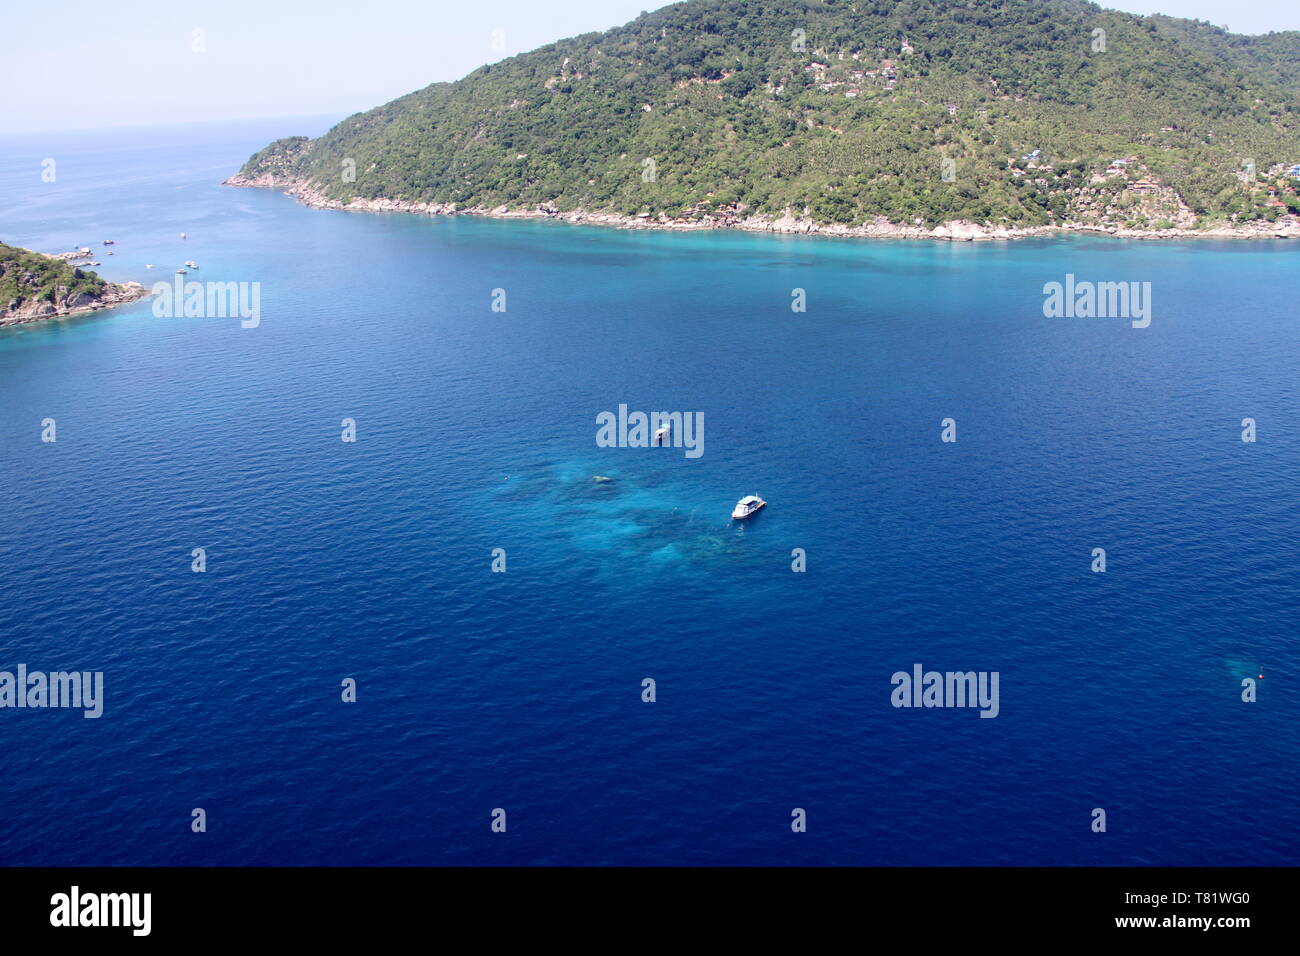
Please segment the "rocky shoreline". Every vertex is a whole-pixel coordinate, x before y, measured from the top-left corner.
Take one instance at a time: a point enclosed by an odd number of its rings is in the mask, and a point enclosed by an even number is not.
[[[81,315],[130,303],[150,294],[150,290],[141,284],[133,281],[122,284],[106,282],[103,293],[97,296],[80,293],[59,301],[52,302],[45,300],[33,301],[15,309],[0,311],[0,327],[13,326]],[[59,258],[54,255],[47,258]]]
[[[457,208],[454,204],[418,202],[387,199],[355,199],[347,203],[326,197],[314,183],[265,173],[254,178],[237,173],[223,182],[232,187],[278,189],[313,208],[368,212],[396,212],[429,215],[470,215],[498,218],[550,219],[575,224],[609,226],[621,228],[682,230],[725,229],[786,234],[811,234],[851,238],[922,239],[949,241],[1006,241],[1028,238],[1084,234],[1148,240],[1191,239],[1300,239],[1300,217],[1287,217],[1275,223],[1222,224],[1203,229],[1128,229],[1120,226],[1079,223],[1021,228],[995,227],[964,221],[948,222],[932,228],[893,223],[882,218],[859,226],[820,223],[788,213],[781,217],[713,218],[688,221],[583,211],[562,212],[547,204],[531,209],[511,209],[505,206]]]

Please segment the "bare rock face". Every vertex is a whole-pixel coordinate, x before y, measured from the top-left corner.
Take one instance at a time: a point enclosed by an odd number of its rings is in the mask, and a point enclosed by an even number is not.
[[[256,188],[279,188],[293,185],[293,180],[270,171],[265,171],[253,177],[238,174],[230,177],[224,181],[222,185]]]
[[[147,294],[149,290],[143,284],[133,281],[122,284],[110,284],[109,289],[104,297],[104,301],[118,304],[133,301]]]
[[[982,240],[988,238],[988,233],[984,228],[967,221],[956,221],[949,224],[950,238],[956,241],[965,241]]]

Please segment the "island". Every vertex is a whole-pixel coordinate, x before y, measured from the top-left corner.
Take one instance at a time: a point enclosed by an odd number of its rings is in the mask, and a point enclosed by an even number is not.
[[[0,243],[0,326],[15,325],[86,313],[127,303],[146,296],[149,290],[136,281],[120,284],[108,282],[95,273],[72,264],[75,260],[90,257],[81,251],[50,255]]]
[[[720,228],[906,238],[1001,239],[1079,231],[1133,237],[1300,238],[1300,32],[1237,36],[1199,21],[1131,15],[1077,0],[965,4],[943,0],[753,3],[742,0],[690,0],[647,13],[616,29],[574,37],[482,67],[457,82],[440,82],[344,120],[319,138],[288,136],[258,151],[226,184],[285,190],[308,205],[362,211],[533,217],[628,227]]]

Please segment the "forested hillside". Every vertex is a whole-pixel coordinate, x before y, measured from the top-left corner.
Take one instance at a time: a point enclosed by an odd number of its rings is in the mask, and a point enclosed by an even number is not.
[[[1297,209],[1291,166],[1300,163],[1300,33],[1241,39],[1203,24],[1117,13],[1080,0],[688,0],[647,14],[611,31],[574,37],[482,68],[455,83],[438,83],[346,120],[317,140],[281,139],[253,157],[240,174],[263,185],[309,184],[329,199],[383,198],[485,209],[498,207],[601,211],[679,220],[795,215],[826,223],[968,221],[1016,227],[1083,223],[1199,229],[1214,223],[1274,220]]]
[[[106,282],[94,273],[70,265],[66,262],[55,259],[21,248],[0,243],[0,315],[47,304],[51,310],[73,303],[89,301],[102,295],[106,287]]]

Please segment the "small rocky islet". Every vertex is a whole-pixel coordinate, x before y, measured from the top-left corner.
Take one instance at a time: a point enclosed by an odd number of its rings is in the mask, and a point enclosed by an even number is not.
[[[87,313],[131,302],[146,296],[150,290],[138,282],[109,283],[94,272],[75,264],[79,261],[92,261],[89,248],[51,255],[13,246],[0,242],[0,326],[16,325]]]

